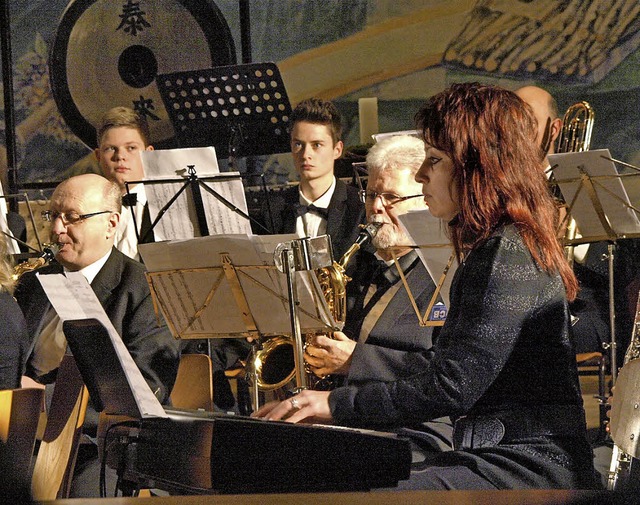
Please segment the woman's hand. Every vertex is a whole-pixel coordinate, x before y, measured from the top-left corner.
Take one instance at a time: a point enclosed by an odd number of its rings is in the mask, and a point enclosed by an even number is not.
[[[331,413],[328,400],[330,392],[326,391],[319,391],[305,390],[300,393],[284,401],[276,401],[268,403],[252,414],[252,417],[262,418],[266,420],[283,420],[294,423],[303,422],[314,423],[331,424],[333,419]]]
[[[334,332],[333,339],[323,335],[315,335],[310,338],[305,350],[304,359],[309,366],[316,376],[321,377],[331,374],[347,375],[355,348],[356,342],[350,339],[343,332]]]

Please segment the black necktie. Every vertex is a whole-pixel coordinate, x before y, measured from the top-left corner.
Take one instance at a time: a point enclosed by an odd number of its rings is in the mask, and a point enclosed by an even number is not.
[[[295,209],[297,216],[302,216],[308,212],[314,213],[318,215],[326,220],[328,219],[328,208],[323,208],[317,207],[312,204],[307,206],[298,204]]]

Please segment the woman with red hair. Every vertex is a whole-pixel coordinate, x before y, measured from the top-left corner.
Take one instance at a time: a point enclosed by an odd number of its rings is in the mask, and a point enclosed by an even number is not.
[[[568,303],[576,294],[578,284],[555,236],[556,208],[539,165],[535,120],[528,107],[516,94],[498,87],[474,84],[456,84],[431,98],[415,117],[426,146],[426,158],[417,175],[431,213],[447,226],[459,263],[451,288],[449,313],[433,349],[434,357],[421,373],[390,383],[347,384],[330,392],[303,391],[292,399],[265,407],[256,414],[271,419],[285,419],[295,422],[309,419],[351,426],[393,429],[411,438],[417,451],[421,451],[420,422],[447,415],[454,421],[454,451],[433,455],[424,450],[424,461],[415,464],[410,480],[399,485],[404,489],[488,489],[541,488],[592,489],[601,487],[593,466],[575,360]]]

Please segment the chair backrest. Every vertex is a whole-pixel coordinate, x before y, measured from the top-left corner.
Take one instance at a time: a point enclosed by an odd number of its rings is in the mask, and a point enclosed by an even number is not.
[[[31,461],[34,449],[39,417],[43,405],[44,389],[27,388],[25,389],[13,389],[0,391],[0,438],[5,445],[5,449],[11,458],[14,477],[21,482],[29,482],[31,478]]]
[[[32,478],[32,493],[35,500],[50,500],[68,497],[80,438],[82,425],[84,421],[89,396],[72,355],[66,355],[63,359],[58,372],[44,433],[37,455]]]
[[[180,361],[176,381],[170,396],[171,400],[173,406],[178,408],[193,409],[202,409],[208,411],[213,411],[213,394],[212,365],[210,357],[204,354],[197,354],[183,354]]]

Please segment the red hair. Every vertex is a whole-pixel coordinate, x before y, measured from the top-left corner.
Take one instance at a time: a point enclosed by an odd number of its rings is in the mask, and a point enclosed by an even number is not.
[[[568,299],[573,300],[577,294],[578,282],[564,255],[562,247],[556,236],[557,209],[540,166],[538,147],[535,142],[536,122],[528,107],[515,93],[495,86],[467,83],[453,85],[430,99],[416,115],[416,121],[425,141],[434,147],[447,153],[453,161],[454,171],[452,179],[458,191],[460,213],[450,224],[451,239],[460,260],[464,253],[489,238],[498,226],[509,223],[515,223],[536,264],[546,272],[559,272],[564,283]]]

